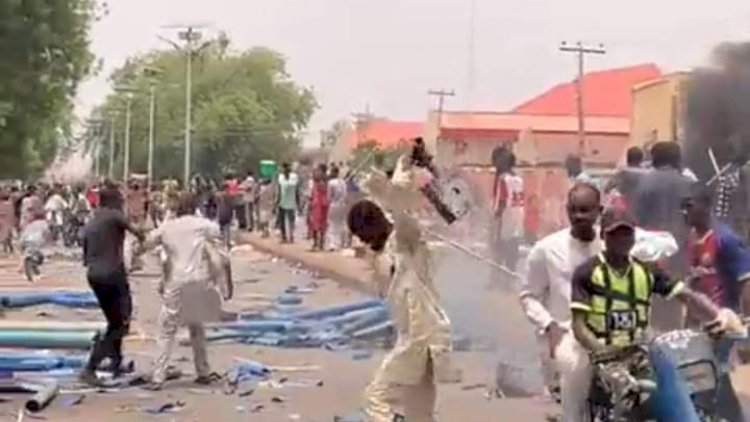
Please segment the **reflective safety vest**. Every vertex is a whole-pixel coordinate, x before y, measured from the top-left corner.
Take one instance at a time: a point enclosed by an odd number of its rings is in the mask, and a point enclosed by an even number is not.
[[[653,281],[653,277],[650,271],[642,264],[633,259],[626,275],[620,275],[609,266],[601,254],[598,258],[599,262],[591,273],[591,291],[590,309],[586,321],[589,328],[596,336],[601,341],[608,345],[625,346],[632,344],[635,340],[637,335],[647,328],[649,319],[650,303]]]

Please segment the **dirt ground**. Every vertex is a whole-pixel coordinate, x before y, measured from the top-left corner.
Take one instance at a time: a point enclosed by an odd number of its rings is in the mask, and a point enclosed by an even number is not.
[[[210,344],[210,360],[214,370],[222,373],[233,367],[239,359],[250,359],[281,369],[273,373],[274,382],[262,384],[249,396],[226,395],[221,387],[199,387],[193,384],[190,347],[178,347],[172,362],[186,373],[182,379],[169,383],[163,391],[154,393],[135,388],[106,393],[87,392],[82,404],[65,407],[62,395],[40,414],[24,416],[24,420],[77,421],[105,420],[113,422],[160,420],[167,421],[303,421],[332,422],[336,416],[355,415],[360,408],[362,392],[382,356],[382,351],[376,351],[367,359],[357,359],[352,351],[331,351],[320,349],[290,349],[232,344]],[[547,416],[556,413],[557,407],[544,398],[503,399],[487,398],[486,386],[494,384],[495,364],[501,359],[523,366],[536,362],[537,350],[530,327],[523,317],[512,289],[486,289],[486,275],[455,256],[445,256],[439,265],[437,278],[446,307],[457,329],[474,338],[490,339],[492,344],[477,351],[455,353],[456,362],[464,370],[464,380],[461,384],[439,387],[439,421],[545,421]],[[304,295],[303,307],[312,309],[362,300],[365,295],[347,285],[319,278],[291,264],[242,246],[232,253],[237,295],[226,306],[226,311],[245,312],[260,311],[273,307],[273,300],[289,286],[314,287],[311,293]],[[139,371],[148,371],[157,347],[153,339],[160,304],[156,288],[158,269],[150,260],[145,271],[131,278],[135,307],[135,334],[126,343],[126,354],[136,360]],[[15,262],[0,258],[0,289],[5,292],[59,289],[86,290],[87,286],[79,263],[67,260],[54,260],[45,266],[45,280],[30,286],[15,270]],[[53,306],[42,306],[6,312],[5,319],[47,321],[102,321],[99,310],[67,309]],[[0,421],[15,421],[27,395],[2,395],[0,399]],[[750,367],[742,367],[733,376],[735,384],[740,392],[750,392]],[[156,415],[148,414],[144,409],[171,402],[185,403],[178,412]],[[331,253],[328,257],[335,265],[341,257]],[[526,375],[536,376],[536,370]]]
[[[25,420],[44,419],[58,422],[105,420],[109,422],[157,420],[182,421],[305,421],[332,422],[335,416],[355,415],[360,407],[362,391],[383,354],[377,350],[369,359],[357,360],[351,351],[330,351],[319,349],[285,349],[232,344],[211,344],[209,352],[214,371],[225,372],[241,358],[256,360],[270,366],[307,367],[305,371],[276,371],[273,380],[289,379],[281,388],[277,383],[261,385],[250,396],[225,395],[221,387],[201,388],[193,384],[191,373],[155,393],[136,388],[107,393],[88,393],[80,405],[65,407],[60,397],[39,415],[26,415]],[[362,300],[363,295],[329,280],[319,279],[289,264],[243,247],[232,253],[237,289],[235,299],[226,305],[229,311],[253,311],[268,307],[276,296],[292,285],[303,287],[313,282],[319,287],[304,297],[304,307],[313,308]],[[484,385],[492,384],[488,353],[456,352],[456,360],[464,372],[464,381],[459,385],[440,386],[439,415],[443,421],[515,420],[543,421],[555,408],[543,399],[486,399]],[[156,346],[153,338],[160,304],[156,290],[157,268],[150,262],[144,273],[133,277],[131,281],[136,308],[135,327],[142,335],[127,340],[126,354],[136,359],[139,370],[148,371]],[[87,288],[79,263],[56,260],[45,266],[46,279],[32,287],[16,273],[12,262],[3,259],[0,263],[0,287],[4,291],[45,290],[62,287],[79,290]],[[96,321],[102,319],[97,310],[73,310],[49,306],[7,312],[4,318],[22,320]],[[26,395],[2,397],[8,401],[0,403],[0,420],[15,420]],[[186,372],[193,372],[189,347],[180,347],[174,357],[174,364]],[[158,415],[146,414],[145,408],[177,401],[185,404],[178,412]]]

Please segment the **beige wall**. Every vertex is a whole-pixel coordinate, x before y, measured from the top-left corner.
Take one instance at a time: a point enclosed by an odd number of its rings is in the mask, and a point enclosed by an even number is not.
[[[662,78],[637,85],[633,90],[633,106],[631,124],[631,145],[648,147],[654,142],[681,139],[681,128],[683,109],[682,93],[687,73],[676,73]]]
[[[513,143],[513,149],[518,159],[519,164],[562,163],[569,154],[574,154],[578,152],[578,137],[576,133],[536,133],[527,129],[521,133],[517,142]],[[468,140],[464,143],[452,140],[438,140],[437,145],[437,162],[441,165],[458,165],[487,166],[491,165],[491,156],[493,149],[508,141],[507,137],[495,139],[482,139]],[[607,164],[615,165],[623,156],[629,140],[628,134],[588,134],[584,161],[588,163]]]

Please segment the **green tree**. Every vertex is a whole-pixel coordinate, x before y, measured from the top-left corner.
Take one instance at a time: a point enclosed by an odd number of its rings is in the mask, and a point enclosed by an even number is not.
[[[280,161],[292,159],[298,151],[301,134],[317,105],[312,91],[295,83],[287,72],[285,59],[277,52],[264,48],[256,48],[244,51],[232,51],[226,35],[221,35],[195,56],[193,70],[192,170],[214,178],[227,171],[240,172],[256,169],[260,160],[269,159]],[[146,172],[149,113],[149,86],[156,85],[155,177],[175,176],[179,178],[183,173],[185,98],[185,57],[181,52],[159,50],[133,58],[110,77],[114,86],[127,86],[136,91],[132,101],[131,152],[131,173]],[[113,93],[97,111],[102,116],[119,115],[116,135],[119,146],[123,138],[125,93]],[[122,174],[122,148],[118,146],[114,151],[118,157],[115,174]],[[143,70],[158,69],[159,74],[156,78]],[[107,162],[108,152],[105,143],[102,153],[103,162]]]
[[[101,11],[93,0],[2,0],[0,7],[0,177],[23,177],[37,174],[54,158],[57,142],[69,133],[72,116],[71,100],[75,94],[79,82],[91,71],[94,57],[89,48],[88,33],[91,25]]]

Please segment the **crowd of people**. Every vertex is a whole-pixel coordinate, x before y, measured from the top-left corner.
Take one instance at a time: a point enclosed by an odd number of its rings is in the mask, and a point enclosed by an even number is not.
[[[593,371],[591,355],[633,343],[645,332],[661,333],[709,321],[744,335],[746,331],[737,317],[750,313],[750,254],[742,227],[716,207],[712,190],[686,173],[682,165],[679,143],[656,143],[650,151],[652,166],[645,168],[643,151],[633,147],[627,153],[627,166],[600,189],[597,183],[584,179],[575,180],[568,195],[567,210],[570,226],[544,237],[533,245],[525,262],[521,298],[524,309],[541,341],[546,382],[553,393],[560,394],[565,422],[586,421]],[[721,417],[730,421],[746,420],[729,378],[729,363],[737,360],[731,342],[718,342],[715,353],[721,365],[716,406]],[[658,262],[644,262],[635,251],[646,238],[655,234],[670,236],[674,253]],[[613,367],[609,380],[614,390],[627,379],[628,369],[624,364]],[[724,186],[726,176],[720,175],[717,182]],[[741,192],[743,185],[734,183],[735,192]],[[688,308],[687,319],[683,310],[685,304]],[[742,200],[732,195],[732,202]]]
[[[36,185],[0,189],[0,235],[6,254],[22,248],[26,271],[32,281],[39,275],[36,254],[45,242],[54,241],[69,223],[80,219],[76,237],[81,244],[88,280],[108,323],[106,332],[98,339],[80,379],[88,384],[99,384],[95,371],[107,357],[115,374],[122,360],[122,339],[129,329],[132,307],[128,276],[139,256],[149,250],[159,251],[162,274],[158,289],[163,301],[158,326],[158,349],[150,389],[160,389],[168,377],[167,366],[180,324],[189,327],[198,384],[211,384],[221,378],[209,368],[203,323],[219,319],[221,300],[232,298],[233,288],[228,256],[234,227],[270,236],[277,232],[282,243],[295,243],[298,215],[303,217],[313,252],[347,247],[353,235],[373,252],[376,290],[388,301],[396,330],[396,346],[386,357],[366,391],[366,413],[371,421],[392,421],[398,401],[403,405],[407,420],[434,420],[437,382],[456,382],[461,376],[450,363],[450,325],[434,285],[429,248],[419,220],[426,196],[423,181],[440,181],[436,172],[430,172],[404,155],[391,173],[374,168],[361,178],[361,190],[339,165],[316,165],[307,176],[305,169],[284,163],[273,178],[227,175],[219,185],[196,176],[185,190],[172,178],[150,185],[135,179],[121,185],[107,180],[92,186]],[[498,171],[494,188],[492,245],[505,265],[512,268],[520,262],[519,246],[523,242],[535,242],[523,264],[521,303],[540,340],[545,379],[551,392],[561,398],[564,422],[586,421],[588,394],[593,375],[592,357],[632,344],[648,331],[663,332],[704,322],[714,335],[747,331],[739,316],[750,312],[750,256],[742,226],[732,217],[746,182],[744,164],[717,176],[721,203],[717,206],[711,191],[684,172],[677,143],[658,143],[650,150],[651,166],[645,168],[643,151],[633,148],[627,152],[627,166],[604,185],[586,174],[579,160],[567,160],[571,183],[566,206],[570,226],[535,241],[524,234],[525,206],[523,179],[514,173],[515,159],[510,150],[494,158]],[[741,407],[731,387],[728,368],[733,359],[732,342],[719,342],[715,353],[722,365],[717,396],[722,417],[733,422],[743,420]],[[615,394],[629,395],[628,367],[615,365],[602,374]],[[672,250],[667,259],[652,259],[643,254],[666,237],[667,241],[655,249]],[[130,258],[126,258],[126,233],[133,235]],[[689,308],[686,319],[681,306]]]

